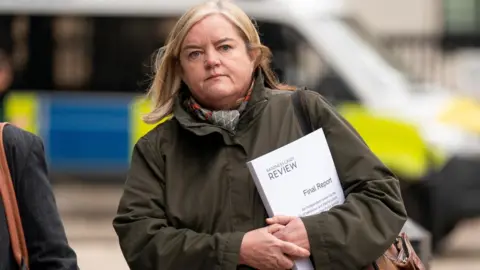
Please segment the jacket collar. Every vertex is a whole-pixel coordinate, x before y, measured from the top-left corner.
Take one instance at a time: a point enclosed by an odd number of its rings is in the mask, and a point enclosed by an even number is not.
[[[207,122],[200,120],[185,109],[183,103],[185,91],[190,91],[182,82],[182,87],[174,101],[173,112],[174,116],[182,127],[192,131],[198,135],[205,135],[214,132],[223,131],[228,132],[227,130]],[[258,69],[255,73],[255,79],[250,99],[245,109],[240,116],[240,120],[237,126],[237,132],[239,132],[249,124],[258,114],[264,106],[261,106],[267,99],[266,89],[264,81],[264,77],[261,71]]]

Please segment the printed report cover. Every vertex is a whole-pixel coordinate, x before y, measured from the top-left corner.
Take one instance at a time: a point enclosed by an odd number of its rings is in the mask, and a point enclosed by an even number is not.
[[[299,217],[317,214],[328,210],[335,205],[342,204],[345,198],[323,129],[319,129],[293,142],[246,163],[269,216],[280,215],[299,216]],[[295,261],[295,270],[314,269],[309,259]]]

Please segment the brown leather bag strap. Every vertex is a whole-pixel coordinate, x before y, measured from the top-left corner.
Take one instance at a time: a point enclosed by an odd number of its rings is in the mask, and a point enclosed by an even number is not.
[[[0,123],[0,193],[2,198],[6,216],[14,257],[18,264],[20,269],[28,269],[28,253],[18,206],[9,168],[3,142],[3,128],[9,123]]]

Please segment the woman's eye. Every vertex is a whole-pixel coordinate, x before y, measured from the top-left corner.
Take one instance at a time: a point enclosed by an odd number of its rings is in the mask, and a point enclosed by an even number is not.
[[[222,51],[227,51],[231,49],[232,47],[229,45],[221,45],[220,48]]]
[[[189,53],[188,57],[191,59],[194,59],[200,56],[200,52],[198,51],[194,51],[190,53]]]

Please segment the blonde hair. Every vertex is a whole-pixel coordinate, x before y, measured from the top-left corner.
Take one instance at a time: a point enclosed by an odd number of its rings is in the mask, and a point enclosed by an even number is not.
[[[216,14],[220,14],[224,16],[232,23],[236,26],[243,37],[249,50],[256,49],[260,52],[256,63],[257,67],[262,71],[267,86],[273,89],[294,90],[293,87],[279,83],[277,78],[270,65],[272,55],[270,50],[265,46],[261,44],[260,38],[256,27],[252,21],[243,10],[231,2],[226,0],[207,1],[190,9],[177,21],[167,39],[165,46],[159,50],[156,58],[154,67],[155,71],[152,83],[148,90],[147,97],[151,99],[154,106],[152,111],[143,116],[143,121],[150,124],[154,124],[158,122],[166,116],[172,113],[174,101],[181,87],[181,80],[178,60],[182,44],[185,37],[193,25],[210,15]]]

